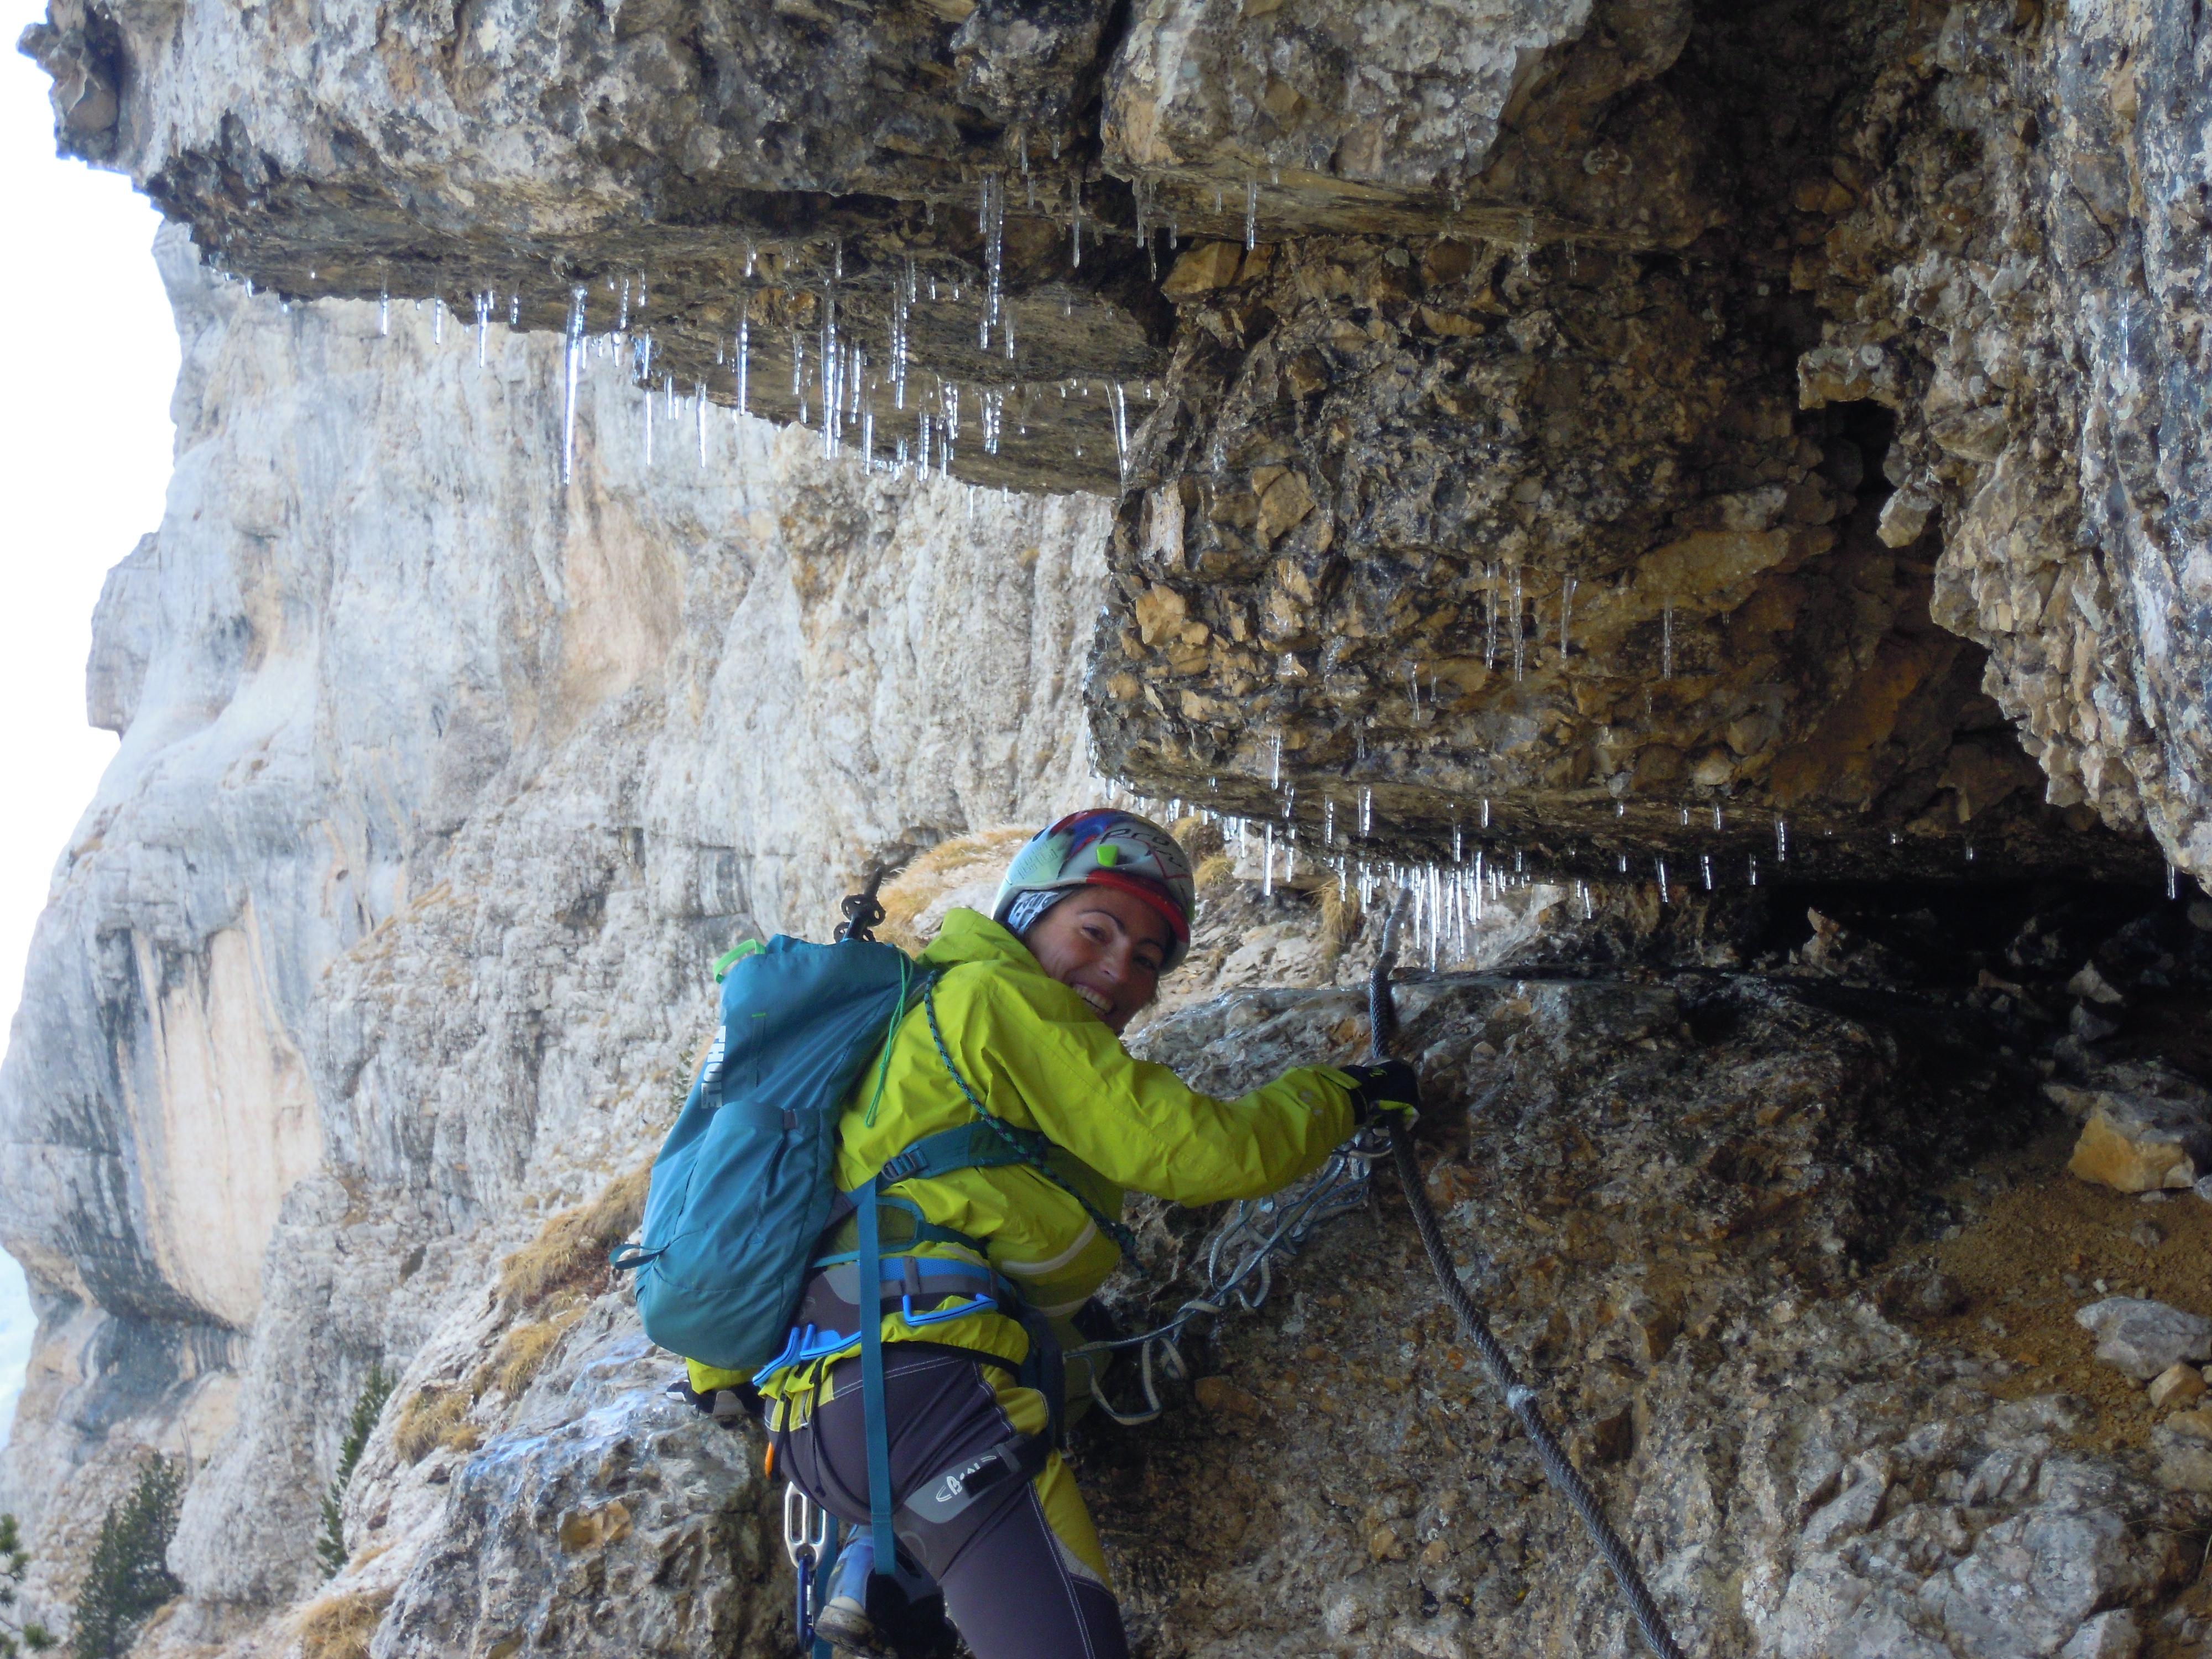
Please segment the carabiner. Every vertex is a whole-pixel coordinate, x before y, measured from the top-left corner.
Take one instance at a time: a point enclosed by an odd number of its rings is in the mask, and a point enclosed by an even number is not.
[[[793,1565],[802,1568],[819,1562],[828,1544],[831,1518],[827,1510],[820,1508],[794,1482],[787,1484],[784,1499],[784,1544]]]

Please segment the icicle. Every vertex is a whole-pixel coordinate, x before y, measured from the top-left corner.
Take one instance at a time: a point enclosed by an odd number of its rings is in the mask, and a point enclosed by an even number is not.
[[[1281,787],[1283,738],[1279,731],[1273,735],[1271,789],[1279,790]]]
[[[389,336],[389,326],[390,297],[387,286],[380,289],[380,336]],[[249,280],[247,292],[251,293],[251,284]]]
[[[1755,889],[1759,884],[1759,868],[1756,854],[1748,855],[1748,871],[1749,884]]]
[[[836,326],[836,295],[834,286],[824,290],[817,366],[824,423],[823,429],[823,453],[824,459],[835,459],[838,452],[840,398],[839,375],[843,367],[843,356],[839,346]]]
[[[1708,854],[1700,855],[1705,890],[1711,891],[1714,890],[1714,880],[1711,857]]]
[[[1273,824],[1271,819],[1264,827],[1262,896],[1272,896],[1273,877]]]
[[[520,311],[521,296],[518,291],[510,295],[510,302],[507,322],[510,328],[520,327]]]
[[[582,284],[574,287],[564,356],[564,401],[562,481],[566,486],[572,479],[576,401],[579,380],[584,352],[586,291]]]
[[[708,462],[708,452],[706,417],[707,400],[703,384],[695,382],[694,399],[699,463],[703,471]]]
[[[1665,603],[1662,611],[1662,678],[1671,679],[1674,670],[1674,605],[1671,599]]]
[[[1656,861],[1657,879],[1662,904],[1671,903],[1666,863],[1663,859]]]
[[[1787,857],[1788,833],[1786,821],[1778,817],[1775,826],[1778,862],[1786,862]]]
[[[1003,175],[988,171],[982,175],[979,210],[979,230],[982,237],[987,279],[987,287],[979,319],[979,349],[989,349],[992,329],[999,323],[1002,300],[1001,282],[1004,211]]]
[[[1485,797],[1480,803],[1480,821],[1482,829],[1487,831],[1492,823],[1491,800]]]
[[[488,334],[494,300],[493,293],[487,291],[476,296],[475,301],[477,332],[477,362],[480,368],[486,365],[488,357]]]
[[[653,412],[654,400],[648,385],[643,401],[643,461],[646,468],[650,471],[653,458]]]
[[[1371,836],[1372,823],[1373,792],[1371,787],[1363,787],[1360,805],[1360,836],[1364,838]]]
[[[1576,578],[1568,575],[1564,580],[1562,588],[1559,637],[1559,647],[1562,668],[1565,665],[1570,652],[1570,626],[1571,605],[1577,582]]]
[[[1128,469],[1128,439],[1126,393],[1123,385],[1118,381],[1114,384],[1112,396],[1117,460],[1122,482],[1126,484]]]
[[[2166,897],[2170,902],[2178,899],[2178,867],[2173,861],[2168,860],[2166,866]]]
[[[1324,806],[1323,847],[1333,847],[1335,842],[1334,816],[1334,802],[1333,796],[1325,799]]]
[[[1083,212],[1079,180],[1074,188],[1072,219],[1072,265],[1079,270],[1082,254],[1082,229]]]
[[[1495,671],[1499,629],[1498,612],[1498,567],[1495,562],[1488,562],[1485,568],[1487,591],[1485,649],[1486,672]]]
[[[737,337],[736,383],[737,386],[736,413],[741,416],[749,412],[750,325],[750,292],[747,291],[741,302],[740,318]]]
[[[1522,619],[1522,592],[1521,567],[1516,563],[1513,568],[1513,580],[1510,606],[1511,635],[1514,679],[1517,682],[1522,678],[1524,662],[1524,645]]]
[[[1712,827],[1717,833],[1723,830],[1724,823],[1723,810],[1720,805],[1715,804],[1712,808]]]
[[[1256,248],[1257,212],[1259,185],[1255,175],[1248,177],[1246,197],[1244,229],[1244,241],[1248,252]]]
[[[626,276],[622,279],[619,292],[619,307],[617,333],[624,333],[628,331],[630,299],[630,279]]]

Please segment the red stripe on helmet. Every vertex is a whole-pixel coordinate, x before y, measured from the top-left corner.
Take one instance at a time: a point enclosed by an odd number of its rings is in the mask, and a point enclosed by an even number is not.
[[[1085,877],[1085,884],[1104,885],[1130,893],[1146,902],[1169,921],[1177,941],[1187,945],[1191,938],[1188,921],[1164,886],[1146,878],[1126,874],[1109,869],[1096,869]]]

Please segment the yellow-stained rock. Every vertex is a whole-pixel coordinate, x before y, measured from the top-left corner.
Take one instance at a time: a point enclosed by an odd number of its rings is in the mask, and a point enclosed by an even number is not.
[[[1226,1376],[1215,1376],[1199,1378],[1194,1385],[1193,1395],[1200,1407],[1212,1413],[1255,1420],[1263,1415],[1266,1408],[1261,1401]]]
[[[1182,298],[1225,287],[1234,280],[1243,258],[1243,250],[1229,241],[1216,241],[1200,245],[1182,254],[1161,286],[1162,291],[1171,298]]]
[[[2095,1107],[2084,1127],[2068,1167],[2078,1177],[2129,1193],[2190,1187],[2198,1172],[2203,1126],[2177,1121],[2172,1115],[2154,1109],[2136,1109],[2141,1104],[2108,1095]]]
[[[2177,1363],[2152,1381],[2148,1390],[2154,1407],[2185,1406],[2203,1398],[2209,1390],[2199,1368],[2186,1363]]]

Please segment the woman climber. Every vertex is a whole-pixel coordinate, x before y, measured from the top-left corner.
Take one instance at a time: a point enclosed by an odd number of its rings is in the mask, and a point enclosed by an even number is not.
[[[1011,1145],[1027,1131],[1036,1162],[1005,1161],[879,1184],[883,1397],[878,1403],[897,1563],[872,1561],[868,1416],[858,1357],[795,1363],[761,1379],[775,1468],[823,1508],[860,1530],[816,1626],[819,1638],[854,1651],[916,1650],[928,1642],[900,1628],[902,1610],[941,1588],[944,1610],[978,1659],[1120,1659],[1127,1646],[1099,1540],[1073,1477],[1054,1447],[1062,1399],[1088,1398],[1085,1361],[1058,1365],[1058,1349],[1084,1341],[1073,1320],[1122,1257],[1125,1188],[1193,1206],[1268,1194],[1316,1168],[1371,1112],[1416,1103],[1409,1066],[1298,1068],[1233,1101],[1207,1097],[1124,1051],[1119,1035],[1188,951],[1194,890],[1188,859],[1168,833],[1139,816],[1096,810],[1064,818],[1030,840],[1008,870],[990,916],[956,908],[920,961],[938,977],[897,1025],[841,1115],[836,1186],[850,1192],[927,1136],[965,1127]],[[817,1271],[801,1301],[799,1321],[823,1331],[856,1329],[860,1279],[851,1266]],[[832,1255],[855,1251],[858,1226],[850,1219],[823,1245]]]

